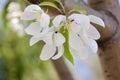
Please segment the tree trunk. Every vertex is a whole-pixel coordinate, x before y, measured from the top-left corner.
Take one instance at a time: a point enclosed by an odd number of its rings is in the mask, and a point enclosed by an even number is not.
[[[120,11],[119,7],[118,0],[89,0],[89,6],[95,10],[99,12],[99,14],[103,15],[102,18],[105,22],[106,26],[106,29],[104,30],[99,31],[101,32],[102,38],[99,42],[98,40],[99,46],[99,52],[98,50],[99,57],[101,62],[104,75],[105,79],[106,80],[120,80]]]

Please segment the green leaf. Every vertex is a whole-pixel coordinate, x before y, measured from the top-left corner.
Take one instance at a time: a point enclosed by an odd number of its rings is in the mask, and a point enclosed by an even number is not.
[[[62,1],[60,0],[53,0],[56,2],[60,3]]]
[[[67,29],[64,29],[64,25],[60,30],[60,31],[64,36],[66,40],[66,42],[64,44],[64,55],[73,65],[74,63],[73,58],[70,51],[69,46],[69,34]]]
[[[61,10],[56,6],[57,5],[51,2],[43,2],[38,5],[43,6],[49,6],[54,8],[58,10],[59,11]]]
[[[87,11],[85,10],[71,10],[70,13],[75,12],[77,12],[81,14],[87,15]]]
[[[75,12],[74,11],[81,13],[79,14],[87,14],[87,11],[83,10],[81,10],[79,5],[75,5],[71,11],[71,12]]]
[[[86,16],[87,12],[86,10],[78,10],[78,12],[82,13],[80,14],[85,14]]]
[[[80,10],[80,6],[76,5],[73,6],[73,10],[77,11],[75,10]]]

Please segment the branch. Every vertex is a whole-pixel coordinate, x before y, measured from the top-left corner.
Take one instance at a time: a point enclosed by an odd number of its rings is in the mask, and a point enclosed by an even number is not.
[[[71,73],[70,72],[67,66],[66,65],[65,61],[64,63],[64,58],[63,57],[57,60],[52,60],[52,62],[59,76],[60,80],[74,80]]]
[[[89,6],[97,11],[101,14],[103,15],[103,19],[106,25],[106,28],[108,29],[102,30],[101,29],[102,38],[104,35],[104,39],[103,40],[99,42],[99,57],[101,61],[103,71],[105,79],[106,80],[120,80],[120,75],[119,77],[120,71],[120,53],[119,55],[120,51],[120,46],[119,48],[120,42],[120,14],[119,16],[120,12],[120,9],[118,5],[118,0],[89,0]]]
[[[34,4],[38,4],[44,0],[25,0],[28,2]]]
[[[106,8],[114,8],[119,6],[118,0],[113,0],[115,1],[111,0],[88,0],[89,6],[95,9],[99,9],[103,8],[101,9]]]

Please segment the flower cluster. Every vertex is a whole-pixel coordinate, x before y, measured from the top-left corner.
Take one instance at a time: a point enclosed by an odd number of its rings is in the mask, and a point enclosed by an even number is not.
[[[66,45],[67,43],[69,47],[67,47],[70,52],[72,53],[70,54],[79,58],[82,55],[78,54],[81,53],[85,54],[87,50],[87,46],[88,47],[95,53],[97,53],[98,47],[98,46],[95,40],[99,39],[100,37],[100,35],[96,28],[91,24],[90,24],[91,22],[94,23],[103,27],[105,27],[104,22],[99,18],[93,15],[88,15],[78,14],[74,13],[68,16],[64,15],[58,15],[53,18],[51,22],[50,20],[50,16],[46,13],[37,5],[28,5],[30,6],[26,7],[21,17],[22,20],[35,20],[35,22],[34,22],[28,26],[25,30],[26,33],[32,36],[30,40],[30,44],[31,46],[41,40],[45,42],[45,44],[41,52],[40,59],[42,60],[46,60],[50,59],[50,58],[55,60],[61,57],[64,53],[64,49],[66,49],[65,43]],[[67,37],[66,35],[67,33]]]
[[[17,34],[19,37],[23,37],[24,35],[24,29],[22,24],[19,18],[21,16],[22,12],[20,6],[20,4],[16,2],[11,2],[8,7],[8,11],[7,18],[9,21],[9,23],[8,23],[11,30],[12,30],[17,33]],[[14,9],[14,7],[15,7],[15,8]]]

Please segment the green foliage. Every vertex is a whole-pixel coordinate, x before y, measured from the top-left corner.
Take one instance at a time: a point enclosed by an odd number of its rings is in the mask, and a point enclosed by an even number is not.
[[[85,14],[86,16],[87,12],[88,11],[82,10],[81,10],[79,5],[74,5],[72,10],[69,12],[77,12],[81,14]]]
[[[73,10],[80,10],[80,6],[76,5],[74,5],[73,8]]]
[[[60,0],[54,0],[55,2],[60,3],[62,1]]]
[[[43,6],[49,6],[54,8],[58,10],[59,12],[60,10],[55,3],[51,2],[42,2],[38,5]]]
[[[50,62],[51,61],[46,61],[44,62],[39,60],[40,50],[42,49],[43,43],[41,42],[31,47],[29,45],[29,37],[25,36],[22,38],[17,37],[17,35],[13,32],[11,30],[7,30],[5,33],[3,32],[0,33],[1,34],[0,39],[0,54],[2,58],[4,65],[3,64],[1,65],[0,66],[4,66],[5,67],[1,69],[5,72],[6,77],[5,75],[5,77],[6,79],[4,80],[28,80],[26,79],[31,80],[57,80],[57,78],[55,77],[55,73],[53,68]],[[51,76],[51,74],[54,75],[54,76]],[[35,75],[36,74],[38,75]]]
[[[74,63],[73,58],[70,51],[69,46],[69,35],[68,30],[63,27],[60,29],[60,32],[64,35],[66,42],[65,40],[64,47],[64,55],[73,65]]]
[[[2,14],[2,25],[5,30],[7,27],[8,20],[7,19],[8,7],[11,1],[12,0],[8,0],[3,9]]]

